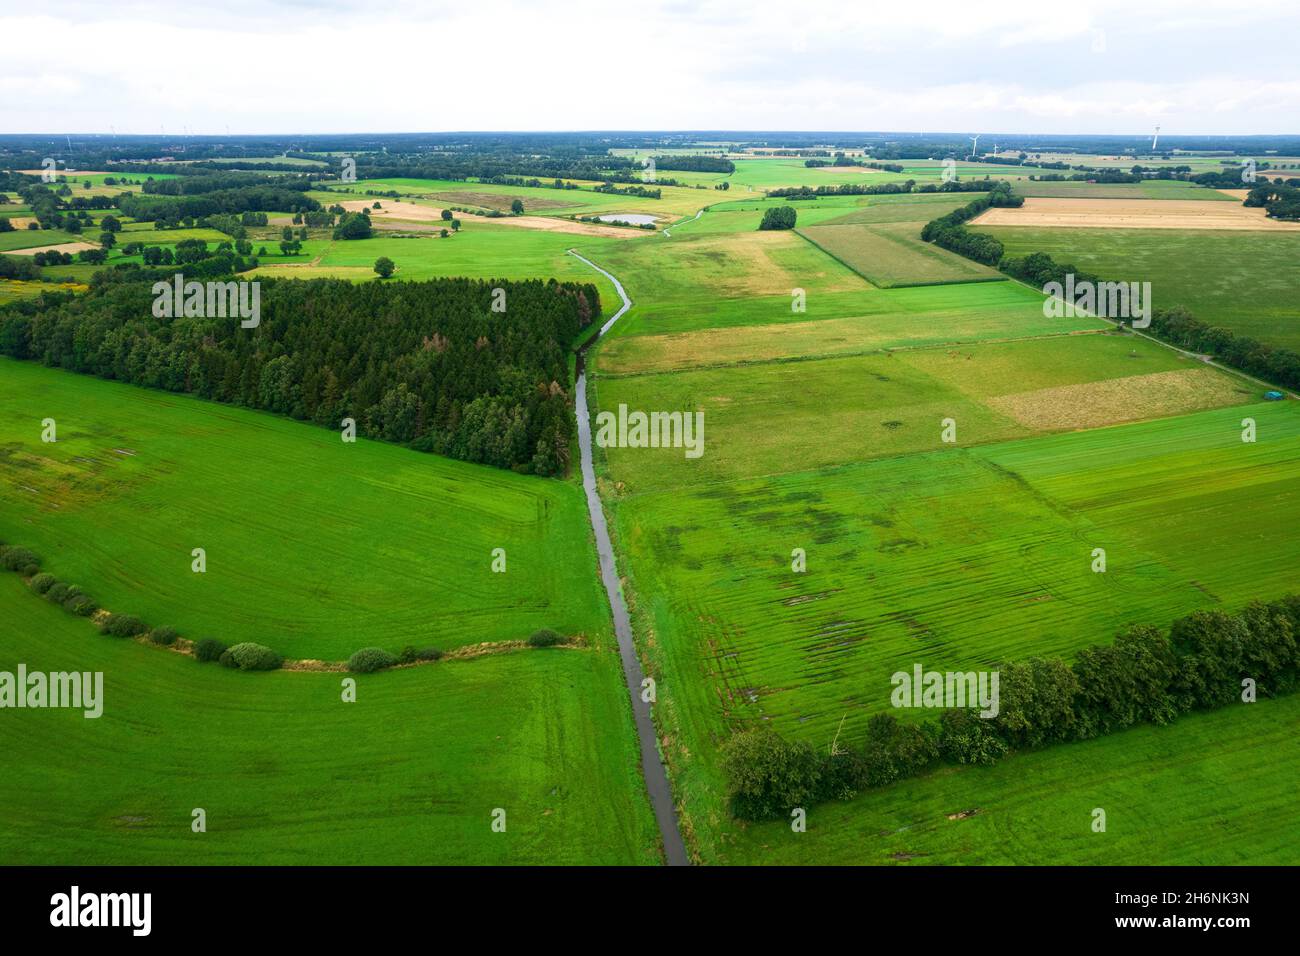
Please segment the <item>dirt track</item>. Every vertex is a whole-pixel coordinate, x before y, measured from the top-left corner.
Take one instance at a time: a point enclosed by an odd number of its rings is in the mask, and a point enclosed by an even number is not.
[[[1229,202],[1190,200],[1040,198],[1027,198],[1021,208],[992,208],[974,220],[974,224],[992,226],[1026,226],[1068,228],[1107,228],[1258,231],[1300,231],[1300,224],[1267,219],[1264,208],[1252,208]]]

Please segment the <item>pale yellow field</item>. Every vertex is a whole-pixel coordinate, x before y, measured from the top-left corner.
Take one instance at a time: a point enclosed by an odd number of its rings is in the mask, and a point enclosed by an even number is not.
[[[987,398],[987,405],[1035,432],[1091,428],[1186,413],[1238,403],[1250,398],[1238,382],[1211,367],[1174,370],[1042,389]]]
[[[1213,230],[1300,231],[1300,223],[1268,219],[1265,210],[1227,203],[1183,200],[1039,198],[1030,197],[1021,208],[991,208],[974,220],[973,224],[988,226],[1023,226],[1067,228],[1196,229]]]
[[[651,231],[593,224],[540,216],[505,216],[495,218],[475,215],[463,212],[454,212],[455,217],[464,220],[506,225],[523,228],[590,236],[629,239],[652,235]],[[385,219],[392,222],[441,223],[441,207],[401,200],[381,199],[379,209],[373,209],[373,200],[349,200],[339,204],[346,210],[355,212],[369,207],[372,220]]]
[[[4,254],[9,255],[33,255],[37,253],[55,250],[65,253],[75,253],[82,250],[95,249],[100,247],[96,244],[82,241],[78,241],[10,250]]]

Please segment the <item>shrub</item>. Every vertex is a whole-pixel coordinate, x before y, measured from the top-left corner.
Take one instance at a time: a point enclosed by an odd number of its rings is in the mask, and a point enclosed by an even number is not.
[[[57,583],[57,579],[51,574],[42,572],[33,577],[30,583],[31,588],[36,594],[44,595]]]
[[[56,582],[49,587],[45,593],[45,597],[53,603],[63,604],[74,591],[74,587],[62,582]]]
[[[764,729],[743,732],[732,737],[724,746],[722,765],[728,781],[728,799],[733,814],[740,819],[757,820],[785,817],[794,808],[808,806],[817,799],[821,774],[820,761],[810,745],[802,742],[787,742],[773,731]]]
[[[918,772],[938,757],[938,745],[931,726],[903,725],[891,713],[880,713],[871,717],[867,725],[867,738],[862,757],[862,768],[866,785],[872,787],[882,786]]]
[[[370,673],[392,667],[399,662],[399,658],[382,648],[374,647],[366,647],[353,653],[346,663],[349,671],[360,673]]]
[[[417,648],[409,645],[402,649],[399,655],[399,662],[406,664],[422,661],[436,661],[444,657],[444,652],[436,647]]]
[[[219,661],[228,649],[227,645],[216,639],[208,637],[198,640],[194,647],[194,657],[201,662]]]
[[[219,662],[225,666],[248,671],[266,671],[279,669],[283,662],[281,656],[268,647],[254,642],[243,642],[230,647],[220,655]]]
[[[149,635],[151,641],[156,644],[168,646],[174,644],[178,635],[176,630],[170,627],[159,627],[152,630]]]
[[[35,553],[25,548],[14,546],[0,547],[0,566],[6,570],[34,574],[39,571],[40,559]]]
[[[131,637],[143,633],[146,629],[144,624],[137,616],[125,614],[109,614],[100,625],[101,632],[110,636],[121,637]]]
[[[940,716],[939,749],[944,758],[955,763],[989,765],[1004,756],[1008,749],[1004,741],[998,737],[990,719],[981,718],[975,710],[949,709]]]
[[[567,643],[568,639],[554,630],[547,628],[542,628],[532,634],[526,641],[529,646],[537,648],[547,648]]]
[[[766,208],[758,230],[776,230],[791,229],[795,227],[797,215],[793,206],[782,205]]]
[[[94,614],[99,608],[96,602],[87,595],[78,591],[63,602],[63,606],[65,610],[77,616],[88,617]]]

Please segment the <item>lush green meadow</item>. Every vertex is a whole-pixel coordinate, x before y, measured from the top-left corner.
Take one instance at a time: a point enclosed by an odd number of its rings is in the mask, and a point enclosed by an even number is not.
[[[991,768],[946,768],[810,812],[808,832],[736,822],[726,810],[719,748],[735,731],[762,726],[816,747],[861,745],[869,717],[888,710],[895,671],[984,669],[1037,655],[1072,657],[1126,627],[1293,593],[1300,559],[1300,402],[1263,402],[1260,385],[1092,317],[1049,318],[1039,291],[919,239],[922,224],[968,203],[970,194],[927,193],[767,198],[777,187],[941,181],[943,161],[903,160],[903,173],[736,154],[734,174],[661,170],[663,198],[475,182],[404,178],[365,180],[310,192],[325,206],[389,190],[422,207],[505,211],[522,199],[524,219],[463,217],[460,231],[441,238],[442,220],[377,218],[373,238],[342,241],[314,227],[293,256],[279,250],[283,212],[249,232],[262,277],[398,282],[448,276],[594,282],[606,319],[620,303],[613,283],[570,252],[577,252],[619,278],[634,306],[587,355],[590,411],[704,412],[704,449],[597,447],[594,461],[639,652],[658,689],[653,716],[691,852],[699,863],[1292,863],[1296,696],[1012,757]],[[339,671],[235,672],[139,641],[108,639],[0,573],[0,668],[103,670],[108,694],[103,718],[30,710],[1,721],[0,858],[37,863],[660,863],[586,504],[577,479],[543,479],[427,455],[275,416],[0,358],[0,541],[25,545],[105,607],[196,637],[265,643],[288,658],[337,663],[362,646],[459,651],[436,663],[359,676],[359,702],[341,702]],[[1296,233],[974,227],[999,237],[1011,257],[1040,251],[1104,278],[1152,281],[1155,308],[1184,304],[1202,320],[1300,350]],[[1037,169],[958,161],[961,179],[1006,178],[1025,196],[1233,200],[1183,181],[1112,185],[1026,180]],[[228,240],[212,229],[159,230],[127,219],[108,264],[141,262],[120,245]],[[548,218],[650,212],[659,228],[623,238]],[[0,250],[98,239],[91,229],[0,233]],[[474,646],[519,641],[543,626],[584,640],[555,651]],[[765,210],[787,204],[798,212],[795,230],[759,231]],[[102,265],[46,267],[45,277],[86,282]],[[4,282],[0,300],[31,296],[36,283]],[[207,809],[208,834],[189,832],[191,808]],[[1221,168],[1221,157],[1183,157],[1200,171]],[[1096,806],[1109,813],[1107,834],[1088,827]],[[507,833],[491,832],[495,807],[508,810]],[[397,264],[387,281],[372,270],[381,255]],[[57,420],[58,442],[41,442],[45,418]],[[206,573],[192,572],[193,548],[206,550]]]
[[[1071,753],[1122,753],[1124,762],[1149,759],[1143,731],[1054,753],[1022,755],[1003,768],[941,772],[858,800],[815,808],[810,829],[834,821],[805,844],[783,824],[749,828],[729,820],[717,748],[736,729],[760,723],[823,748],[836,735],[856,746],[867,715],[889,708],[890,675],[919,661],[936,669],[974,669],[1042,653],[1067,656],[1136,622],[1163,624],[1197,607],[1232,606],[1290,591],[1299,550],[1285,528],[1298,503],[1283,477],[1300,453],[1295,406],[1258,405],[1259,387],[1132,336],[1094,333],[1109,327],[1095,319],[1045,319],[1040,295],[1016,282],[952,283],[912,288],[841,287],[842,276],[817,259],[788,270],[783,280],[806,291],[806,312],[791,311],[791,296],[761,286],[774,270],[735,264],[770,199],[720,202],[657,246],[605,243],[586,252],[622,279],[636,305],[598,351],[592,394],[599,408],[705,412],[705,454],[693,461],[677,448],[597,450],[643,655],[661,687],[657,717],[690,840],[700,858],[712,862],[1040,862],[1122,862],[1178,780],[1123,786],[1122,801],[1142,800],[1143,826],[1086,849],[1059,823],[1075,802],[1086,803],[1077,834],[1087,837],[1092,791],[1070,790]],[[955,206],[953,196],[843,197],[798,204],[801,230],[817,236],[847,229],[880,246]],[[1173,826],[1150,860],[1241,862],[1210,840],[1178,841],[1190,820]],[[1259,832],[1267,853],[1281,854],[1286,827],[1250,816],[1240,827]],[[1004,792],[1027,760],[1043,764],[1042,784]],[[1215,806],[1237,814],[1251,787],[1222,790]],[[1256,417],[1269,443],[1241,443],[1240,420]],[[1006,818],[1032,828],[1022,841],[998,839]],[[942,443],[941,421],[956,419],[958,448]],[[979,806],[987,816],[949,822],[946,815]],[[1092,573],[1093,548],[1107,551],[1107,573]],[[807,552],[808,572],[790,570],[795,548]],[[1221,779],[1217,763],[1205,762],[1206,787]],[[968,806],[959,794],[993,776]],[[1248,528],[1220,516],[1250,509]],[[1258,794],[1265,806],[1284,798],[1276,787]],[[877,254],[857,271],[882,268]],[[1265,759],[1266,746],[1240,760]]]
[[[0,670],[103,672],[103,716],[86,720],[80,710],[6,710],[0,729],[6,771],[0,776],[0,858],[11,864],[69,865],[282,864],[639,864],[659,862],[658,837],[644,792],[617,654],[609,648],[518,652],[357,676],[357,702],[342,702],[340,673],[234,671],[125,639],[100,636],[93,626],[28,592],[16,574],[0,577]],[[206,810],[206,833],[191,832],[193,809]],[[494,809],[506,810],[506,832],[491,830]]]
[[[785,821],[733,829],[717,845],[717,860],[728,864],[868,865],[1293,865],[1295,861],[1294,781],[1300,770],[1295,759],[1294,730],[1300,715],[1300,697],[1294,696],[1185,716],[1172,726],[1134,728],[1106,738],[1011,756],[993,767],[948,768],[840,803],[824,804],[810,810],[806,833],[793,833]],[[1093,809],[1106,811],[1106,832],[1092,832]]]
[[[753,301],[749,308],[708,311],[684,303],[669,309],[652,302],[644,308],[651,319],[628,326],[636,333],[617,336],[602,347],[600,365],[604,376],[798,358],[818,357],[940,345],[961,345],[984,341],[1102,330],[1109,326],[1091,317],[1053,318],[1043,316],[1041,296],[1017,283],[999,282],[965,286],[949,285],[882,290],[866,287],[854,293],[820,293],[806,297],[806,312],[792,312],[790,297],[768,297]],[[716,324],[702,328],[689,328],[687,321],[702,316]],[[742,320],[760,324],[736,324]]]
[[[1157,309],[1182,304],[1204,321],[1268,343],[1300,351],[1300,274],[1295,267],[1300,258],[1300,233],[1239,231],[1104,229],[1052,229],[1032,227],[973,227],[997,237],[1005,245],[1006,255],[1016,257],[1040,251],[1049,253],[1057,260],[1113,280],[1152,282],[1152,298]]]
[[[903,221],[813,226],[798,230],[805,238],[879,287],[890,287],[1004,280],[1003,276],[995,270],[921,240],[919,234],[922,223]]]
[[[1126,624],[1167,622],[1198,607],[1233,607],[1293,590],[1300,547],[1290,529],[1299,496],[1291,478],[1300,459],[1300,410],[1288,403],[1253,405],[1042,438],[884,459],[876,462],[634,495],[615,501],[616,527],[644,649],[660,682],[660,715],[673,746],[666,749],[702,853],[726,855],[717,840],[733,826],[723,817],[715,750],[731,731],[758,722],[822,748],[839,732],[844,745],[855,746],[867,715],[889,708],[890,675],[920,662],[930,670],[971,670],[1036,655],[1070,656],[1084,645],[1108,642]],[[1260,438],[1255,444],[1242,443],[1240,422],[1247,414],[1257,420]],[[807,571],[796,574],[790,564],[796,547],[806,552]],[[1094,548],[1106,549],[1106,572],[1093,572]],[[870,795],[853,804],[869,814]]]
[[[388,256],[396,265],[395,280],[417,280],[447,276],[462,276],[485,279],[521,279],[543,277],[595,283],[600,293],[602,306],[619,301],[609,281],[566,252],[572,248],[584,248],[593,241],[586,237],[562,233],[528,230],[495,224],[473,223],[445,239],[427,235],[400,237],[379,233],[371,239],[353,240],[310,239],[303,243],[300,254],[283,256],[274,243],[267,243],[268,255],[259,258],[259,268],[253,275],[302,278],[331,277],[367,281],[377,279],[373,267],[377,257]]]
[[[1014,192],[1029,197],[1108,199],[1163,199],[1221,201],[1239,201],[1219,190],[1180,180],[1150,180],[1139,183],[1090,183],[1086,181],[1036,181],[1022,180],[1014,184]]]
[[[1245,383],[1142,339],[1092,335],[1055,337],[1042,341],[972,344],[959,349],[873,353],[799,361],[773,361],[597,379],[594,390],[602,408],[653,411],[703,411],[706,443],[702,458],[688,459],[680,448],[606,448],[610,477],[630,493],[833,466],[837,464],[1000,441],[1037,433],[1073,429],[1241,403],[1260,397]],[[955,442],[945,441],[944,421],[956,422]]]
[[[521,476],[364,440],[346,445],[338,432],[260,413],[4,359],[0,361],[0,538],[32,547],[59,578],[79,584],[105,608],[140,615],[149,625],[173,625],[185,636],[265,643],[289,658],[343,659],[362,646],[447,648],[487,641],[521,640],[542,626],[605,643],[610,628],[584,504],[576,484]],[[57,421],[57,443],[41,442],[41,421]],[[206,550],[207,573],[191,572],[193,548]],[[491,571],[496,548],[506,551],[506,573]]]
[[[0,233],[0,252],[10,252],[17,250],[29,249],[59,244],[86,241],[87,237],[83,235],[76,235],[58,229],[37,230],[18,229],[11,232]]]

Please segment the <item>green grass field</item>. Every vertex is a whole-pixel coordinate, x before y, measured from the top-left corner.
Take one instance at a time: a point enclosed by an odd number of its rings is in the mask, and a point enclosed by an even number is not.
[[[658,684],[655,720],[691,851],[704,863],[1287,863],[1294,857],[1292,736],[1300,696],[1009,758],[993,768],[946,768],[852,800],[811,808],[808,832],[734,822],[724,806],[718,747],[734,730],[763,725],[818,747],[860,744],[867,718],[889,708],[890,674],[912,668],[972,670],[1039,654],[1069,658],[1135,622],[1161,625],[1197,608],[1231,608],[1296,591],[1300,403],[1262,401],[1260,386],[1093,318],[1047,318],[1040,292],[919,240],[922,223],[968,203],[969,195],[922,193],[767,199],[776,187],[940,181],[942,161],[904,160],[904,172],[805,166],[802,158],[739,158],[733,175],[662,170],[663,199],[444,180],[374,179],[310,193],[325,205],[390,189],[421,205],[503,209],[522,198],[528,216],[656,213],[661,229],[629,239],[561,233],[471,217],[448,239],[415,226],[348,242],[315,228],[297,256],[279,253],[279,225],[252,230],[263,276],[375,281],[374,260],[393,258],[398,282],[445,276],[594,282],[607,318],[619,302],[613,283],[568,252],[575,250],[621,279],[635,306],[587,356],[591,410],[704,411],[706,450],[597,448],[595,464],[642,660]],[[362,646],[432,646],[468,655],[358,678],[359,702],[340,702],[340,672],[237,673],[142,643],[109,639],[0,574],[0,668],[102,669],[109,692],[104,718],[31,710],[0,721],[0,858],[35,863],[658,863],[660,856],[581,486],[438,458],[273,416],[0,358],[0,540],[30,546],[57,577],[82,586],[103,605],[196,638],[263,642],[290,658],[340,661]],[[1156,308],[1185,303],[1203,320],[1300,350],[1295,271],[1300,234],[990,227],[1012,257],[1040,250],[1106,278],[1151,280]],[[1028,168],[959,162],[960,178],[1009,178],[1024,195],[1232,200],[1180,181],[1114,185],[1027,182]],[[586,638],[577,648],[469,654],[476,643],[518,641],[543,626]],[[118,243],[227,239],[211,229],[163,231],[128,221]],[[36,245],[97,238],[99,230],[0,234],[0,243]],[[758,231],[765,209],[787,203],[798,211],[796,231]],[[86,282],[100,265],[46,268],[45,276]],[[0,283],[0,300],[31,295],[33,283]],[[191,808],[206,808],[209,833],[190,833]],[[1109,833],[1089,831],[1094,806],[1108,809]],[[493,808],[508,810],[508,833],[491,832]],[[41,443],[42,419],[58,421],[58,442]],[[207,573],[190,571],[194,547],[206,549]],[[1107,573],[1092,573],[1093,548],[1107,550]],[[1257,421],[1257,442],[1240,441],[1245,417]],[[506,549],[507,573],[492,573],[494,548]],[[807,572],[791,571],[793,550],[806,551]]]
[[[584,504],[576,484],[521,476],[364,440],[345,445],[337,432],[260,413],[3,359],[0,368],[0,538],[29,546],[45,558],[47,570],[84,588],[105,608],[140,615],[148,624],[175,626],[184,636],[259,641],[292,658],[344,659],[362,646],[459,646],[486,641],[520,640],[542,626],[604,642],[610,631]],[[41,443],[41,421],[56,419],[58,442]],[[193,548],[206,549],[207,572],[191,572]],[[507,572],[490,571],[495,548],[506,550]]]
[[[660,332],[659,327],[681,327],[674,319],[691,317],[690,306],[683,305],[670,312],[652,305],[655,321],[641,323],[637,334],[618,336],[603,344],[598,357],[601,375],[629,374],[810,357],[820,357],[945,344],[961,345],[984,341],[1100,330],[1106,327],[1098,320],[1082,317],[1056,319],[1042,316],[1042,297],[1018,283],[1002,282],[962,286],[948,285],[814,295],[807,299],[805,313],[792,313],[789,297],[769,297],[737,315],[762,324],[742,325],[728,323],[709,328]]]
[[[522,199],[527,211],[545,215],[591,215],[609,212],[631,212],[676,215],[691,215],[723,194],[716,191],[682,186],[665,186],[652,182],[639,183],[647,188],[661,190],[660,199],[595,192],[592,188],[600,183],[575,181],[579,189],[562,189],[501,185],[489,183],[400,178],[361,180],[352,184],[332,186],[331,191],[310,194],[328,205],[349,193],[364,195],[368,189],[383,192],[394,190],[405,196],[436,200],[438,206],[452,205],[491,208],[493,203],[476,201],[470,194],[504,197],[504,207],[514,198]],[[665,178],[673,178],[673,173],[665,172]],[[621,189],[631,184],[618,184]]]
[[[358,676],[356,703],[342,703],[340,673],[243,673],[123,639],[101,637],[92,625],[29,593],[16,574],[0,575],[0,670],[101,671],[104,684],[103,716],[93,720],[71,709],[6,711],[0,729],[6,771],[0,777],[0,857],[8,864],[56,865],[271,864],[643,864],[659,861],[658,836],[644,793],[617,655],[609,649],[527,651]],[[206,810],[207,833],[190,832],[194,808]],[[506,832],[492,832],[492,812],[506,810]]]
[[[1005,280],[997,270],[979,264],[920,239],[922,223],[911,221],[812,226],[798,230],[805,238],[879,287],[891,287]]]
[[[1138,183],[1089,183],[1085,181],[1036,181],[1022,180],[1014,184],[1014,192],[1027,197],[1077,198],[1100,199],[1167,199],[1217,201],[1238,201],[1218,190],[1183,181],[1173,180],[1151,180]]]
[[[978,343],[948,350],[864,354],[802,361],[775,361],[596,379],[594,391],[601,408],[652,411],[704,411],[705,445],[703,456],[688,460],[679,448],[606,448],[610,477],[630,493],[810,469],[945,448],[942,423],[946,418],[957,422],[957,444],[964,447],[1047,432],[1094,426],[1258,400],[1259,390],[1143,339],[1088,335],[1004,343]]]
[[[17,229],[11,232],[0,233],[0,252],[5,252],[74,242],[89,241],[97,244],[95,235],[77,235],[56,229],[44,230]]]
[[[1291,479],[1300,456],[1300,410],[1287,403],[1225,409],[1121,426],[833,468],[629,496],[615,502],[617,543],[625,557],[634,612],[661,689],[659,716],[673,745],[667,753],[702,853],[725,855],[725,835],[734,827],[721,813],[715,749],[729,731],[760,720],[789,736],[824,747],[838,731],[853,746],[869,713],[889,708],[890,674],[920,661],[930,669],[972,669],[1038,654],[1070,655],[1084,645],[1106,642],[1127,623],[1166,624],[1194,608],[1238,605],[1292,591],[1300,546],[1289,530],[1299,495]],[[1247,414],[1258,420],[1259,442],[1240,442],[1240,420]],[[1092,573],[1093,548],[1107,549],[1107,573]],[[807,573],[790,570],[794,547],[807,551]],[[841,857],[854,857],[856,844],[842,831]]]
[[[732,864],[871,865],[1294,865],[1293,782],[1300,769],[1294,757],[1293,734],[1300,715],[1300,697],[1294,696],[1184,717],[1171,727],[1137,727],[1107,738],[1011,756],[992,768],[949,768],[860,796],[851,802],[822,804],[809,812],[807,833],[795,834],[784,821],[735,829],[717,849],[719,861]],[[1106,833],[1091,832],[1092,810],[1099,807],[1107,811]]]
[[[361,281],[376,280],[373,264],[381,255],[391,258],[398,268],[394,278],[411,281],[446,276],[463,276],[486,279],[522,279],[542,277],[594,283],[600,294],[603,308],[619,300],[610,282],[566,252],[570,248],[585,249],[594,241],[587,237],[562,233],[527,230],[503,225],[472,223],[457,234],[444,239],[432,236],[396,237],[380,234],[370,239],[343,241],[308,239],[298,255],[282,256],[275,242],[266,242],[268,254],[259,258],[260,267],[251,275],[297,278],[335,277]],[[620,242],[624,240],[594,240],[598,242]]]
[[[1184,305],[1201,320],[1268,343],[1300,351],[1300,277],[1294,265],[1300,258],[1300,233],[1243,231],[1102,229],[1050,229],[1031,227],[974,227],[1003,241],[1007,256],[1021,256],[1041,250],[1057,260],[1113,280],[1150,281],[1156,308]]]

